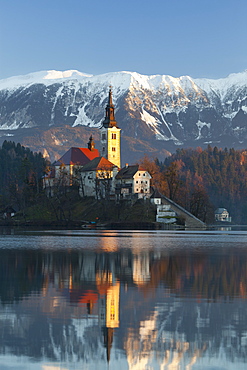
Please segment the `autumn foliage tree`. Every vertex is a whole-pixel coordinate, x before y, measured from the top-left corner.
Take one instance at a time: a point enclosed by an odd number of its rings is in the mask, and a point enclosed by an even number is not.
[[[246,209],[247,181],[247,160],[246,152],[233,149],[220,149],[216,147],[209,147],[203,150],[183,149],[178,150],[174,155],[164,161],[164,165],[169,166],[173,161],[182,160],[184,164],[181,173],[181,178],[185,180],[186,172],[190,170],[191,178],[191,184],[190,191],[191,195],[199,185],[203,188],[208,197],[209,201],[215,208],[222,207],[227,208],[235,222],[244,222],[246,215]]]
[[[139,162],[140,165],[148,171],[151,176],[151,186],[157,189],[166,195],[168,195],[168,185],[161,170],[159,163],[157,159],[152,159],[145,155]]]
[[[213,148],[209,146],[205,149],[200,148],[192,149],[178,149],[175,154],[167,158],[162,162],[155,160],[150,161],[146,159],[142,163],[153,170],[154,174],[153,184],[165,195],[190,211],[202,220],[212,220],[215,209],[220,207],[227,208],[231,215],[234,222],[245,223],[247,216],[247,151],[243,150]]]

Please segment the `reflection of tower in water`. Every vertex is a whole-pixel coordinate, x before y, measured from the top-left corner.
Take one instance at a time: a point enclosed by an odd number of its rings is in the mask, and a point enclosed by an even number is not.
[[[120,287],[120,282],[114,280],[114,274],[109,272],[98,274],[97,279],[98,289],[100,294],[99,305],[99,322],[102,329],[104,342],[107,352],[107,361],[110,362],[110,353],[113,341],[114,328],[119,328],[119,309]]]
[[[93,253],[90,251],[86,251],[80,255],[78,259],[73,259],[74,264],[70,261],[68,268],[67,286],[69,293],[69,299],[71,304],[77,307],[77,312],[78,316],[92,315],[91,319],[95,319],[95,315],[98,311],[98,323],[101,334],[101,342],[106,349],[106,353],[107,361],[110,361],[111,350],[113,343],[114,333],[114,329],[119,327],[119,312],[120,290],[120,282],[117,280],[115,272],[116,264],[116,256],[115,252],[116,242],[115,234],[111,239],[111,252],[107,251],[102,253],[102,247],[99,253]],[[107,247],[107,242],[104,240],[104,246]]]

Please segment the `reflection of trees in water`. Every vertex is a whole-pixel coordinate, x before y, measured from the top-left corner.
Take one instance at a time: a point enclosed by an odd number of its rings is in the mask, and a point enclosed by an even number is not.
[[[42,273],[42,260],[43,258],[42,253],[22,251],[18,250],[2,250],[0,253],[0,296],[2,303],[7,303],[21,300],[23,297],[28,295],[32,292],[40,292],[44,282],[44,277]]]
[[[169,256],[168,259],[155,261],[151,268],[151,279],[154,284],[162,282],[174,291],[183,296],[187,295],[197,297],[198,299],[203,298],[216,300],[222,298],[246,297],[247,266],[246,261],[246,257],[244,254],[238,255],[232,255],[188,254]]]
[[[175,254],[147,252],[134,253],[130,250],[122,250],[111,253],[96,251],[57,251],[23,250],[1,250],[0,267],[0,298],[3,303],[17,301],[23,297],[46,288],[48,284],[52,284],[61,290],[72,284],[74,288],[89,282],[96,287],[100,275],[114,272],[114,276],[123,284],[133,286],[137,285],[144,292],[157,287],[161,284],[182,296],[190,296],[215,300],[239,297],[246,298],[247,280],[247,258],[244,253],[237,251],[233,254],[221,254],[197,253],[181,251]]]

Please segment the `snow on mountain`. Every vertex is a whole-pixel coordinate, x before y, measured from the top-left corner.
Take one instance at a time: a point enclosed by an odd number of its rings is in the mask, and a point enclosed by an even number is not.
[[[91,77],[92,75],[82,73],[78,71],[74,70],[70,70],[62,72],[63,71],[48,70],[50,71],[44,71],[36,72],[25,75],[15,76],[5,79],[0,80],[0,90],[6,90],[4,89],[12,90],[21,87],[25,87],[34,84],[43,84],[48,86],[54,83],[72,79],[81,79]]]
[[[0,80],[0,90],[8,89],[8,90],[22,86],[25,87],[32,84],[37,84],[41,83],[47,86],[56,83],[62,83],[69,80],[77,80],[82,83],[86,83],[91,82],[95,84],[106,84],[110,83],[114,86],[124,90],[130,87],[139,88],[156,91],[164,88],[174,92],[187,92],[191,90],[199,91],[202,90],[209,94],[213,90],[219,92],[222,97],[232,86],[239,88],[247,85],[247,70],[240,73],[234,73],[225,78],[217,79],[193,79],[188,76],[182,76],[177,78],[167,75],[142,75],[136,72],[130,72],[126,71],[109,73],[94,76],[94,75],[83,73],[76,70],[59,71],[53,70],[44,71],[36,72],[25,75],[16,76]]]
[[[223,100],[225,96],[229,89],[233,88],[237,89],[242,88],[247,86],[247,70],[243,71],[244,72],[230,74],[228,77],[215,80],[211,79],[196,79],[194,80],[196,84],[207,93],[210,93],[212,90],[217,92]]]
[[[43,79],[53,79],[51,80],[59,79],[72,78],[87,77],[91,77],[92,75],[82,73],[76,70],[61,71],[51,70],[50,70],[46,73],[48,74],[44,76]]]
[[[50,70],[33,73],[26,75],[13,77],[0,81],[0,130],[6,134],[16,135],[16,132],[25,128],[32,135],[30,130],[36,128],[44,132],[51,128],[74,128],[79,127],[98,128],[101,124],[104,114],[108,96],[109,86],[112,86],[116,117],[122,130],[123,136],[129,137],[128,141],[139,140],[143,141],[143,149],[149,147],[149,151],[153,148],[156,153],[163,149],[174,150],[175,146],[191,146],[206,145],[210,142],[223,146],[233,146],[238,147],[247,144],[247,70],[243,72],[232,74],[227,77],[216,80],[208,79],[194,79],[189,76],[183,76],[176,78],[166,75],[142,75],[136,72],[125,71],[95,75],[86,74],[75,70],[61,71]],[[56,142],[66,142],[62,138],[56,138]],[[3,140],[5,135],[1,134]]]

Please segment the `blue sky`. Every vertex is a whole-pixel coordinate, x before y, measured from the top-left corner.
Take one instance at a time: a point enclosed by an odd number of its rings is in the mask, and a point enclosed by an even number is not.
[[[166,74],[176,77],[183,75],[195,77],[219,78],[235,72],[241,72],[247,68],[247,0],[241,0],[138,0],[126,1],[100,0],[0,0],[0,79],[42,70],[61,70],[76,69],[84,73],[97,74],[126,70],[148,75],[159,74]]]

